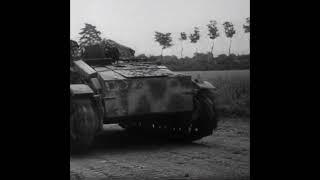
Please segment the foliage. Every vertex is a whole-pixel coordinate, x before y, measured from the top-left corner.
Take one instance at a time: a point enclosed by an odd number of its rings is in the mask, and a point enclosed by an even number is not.
[[[200,32],[198,27],[195,27],[194,30],[194,32],[189,35],[190,42],[195,44],[196,43],[197,43],[200,38]]]
[[[223,24],[225,32],[227,38],[230,38],[229,50],[229,54],[230,56],[231,48],[232,38],[233,36],[236,32],[234,28],[234,25],[230,22],[226,21],[228,22],[224,22]]]
[[[141,55],[137,55],[136,58],[141,59],[147,59],[148,57],[144,54],[139,54]]]
[[[196,44],[200,38],[200,32],[198,27],[195,27],[194,30],[194,32],[189,35],[190,42],[193,44]],[[197,52],[197,47],[196,49],[196,54]]]
[[[101,34],[102,33],[95,28],[97,27],[90,24],[86,23],[85,22],[85,27],[80,30],[82,31],[78,34],[81,35],[79,43],[80,48],[82,49],[87,46],[92,45],[94,45],[98,43],[102,40],[100,36]]]
[[[215,58],[215,62],[213,62],[211,58],[212,58],[211,53],[195,53],[193,57],[191,58],[187,57],[183,58],[177,58],[177,56],[163,56],[163,59],[159,56],[152,56],[148,57],[149,62],[150,61],[159,62],[163,65],[167,66],[170,69],[174,71],[196,71],[219,70],[235,70],[250,69],[250,54],[246,55],[236,55],[232,54],[229,56],[222,54],[218,56]]]
[[[182,41],[187,40],[187,36],[185,32],[181,32],[180,35],[180,36],[179,40]]]
[[[179,39],[181,42],[181,59],[183,56],[183,41],[187,40],[187,34],[185,32],[181,32],[180,34],[180,38]]]
[[[224,22],[223,24],[225,32],[227,38],[232,38],[233,36],[236,32],[234,28],[234,25],[230,22],[226,21],[228,22]]]
[[[120,54],[121,59],[122,58],[129,58],[134,56],[135,52],[134,50],[128,47],[118,43],[110,39],[103,38],[100,44],[101,44],[101,46],[105,48],[106,53],[112,49],[117,48]]]
[[[162,45],[162,49],[165,49],[171,47],[173,45],[172,42],[171,33],[165,33],[155,32],[155,37],[156,43],[157,41],[160,45],[161,47]]]
[[[159,44],[162,48],[161,52],[161,56],[162,56],[163,50],[172,46],[173,45],[172,42],[171,33],[165,33],[155,32],[155,41],[159,43]]]
[[[220,36],[219,31],[218,33],[217,22],[215,20],[211,20],[209,24],[207,25],[209,32],[208,34],[210,39],[214,40],[215,39]]]
[[[209,32],[208,34],[210,39],[212,40],[212,45],[211,50],[212,58],[214,58],[213,52],[214,46],[214,40],[218,37],[220,36],[219,31],[218,33],[217,22],[215,20],[211,20],[209,24],[207,25]]]
[[[78,52],[79,54],[79,46],[77,42],[73,40],[70,40],[70,62],[78,57],[79,56]]]
[[[246,17],[246,22],[243,26],[245,34],[246,33],[250,33],[250,17],[248,17],[247,19]]]

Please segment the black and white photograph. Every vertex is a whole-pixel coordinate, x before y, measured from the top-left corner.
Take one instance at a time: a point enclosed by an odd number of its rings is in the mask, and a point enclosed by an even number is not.
[[[70,0],[70,180],[88,179],[149,180],[155,179],[174,180],[250,180],[250,174],[250,0],[80,0]]]

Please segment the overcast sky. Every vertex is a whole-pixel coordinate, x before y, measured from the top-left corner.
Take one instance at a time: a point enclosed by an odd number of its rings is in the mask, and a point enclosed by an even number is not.
[[[95,25],[98,30],[102,32],[101,36],[115,41],[130,47],[136,51],[136,55],[143,53],[147,55],[159,55],[161,51],[160,47],[154,40],[154,32],[157,31],[165,33],[170,32],[172,35],[174,46],[164,51],[164,55],[175,55],[180,56],[181,44],[178,40],[181,32],[192,33],[195,26],[200,28],[200,40],[195,46],[187,41],[184,42],[184,55],[191,57],[197,47],[199,52],[209,52],[212,44],[208,36],[208,31],[206,26],[210,20],[217,20],[220,32],[220,36],[215,41],[215,54],[228,53],[229,40],[225,36],[223,30],[222,23],[226,21],[230,21],[235,25],[236,33],[232,42],[232,52],[238,54],[244,54],[249,52],[249,34],[245,34],[242,27],[247,17],[250,17],[250,0],[71,0],[70,31],[71,39],[78,41],[80,29],[84,27],[84,23],[89,23]]]

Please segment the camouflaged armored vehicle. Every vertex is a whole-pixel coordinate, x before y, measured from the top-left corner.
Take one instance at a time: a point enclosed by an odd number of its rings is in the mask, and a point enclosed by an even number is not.
[[[164,66],[148,62],[142,62],[133,58],[115,63],[112,59],[98,57],[100,58],[76,60],[70,68],[70,73],[77,76],[76,81],[70,80],[70,131],[71,149],[87,149],[92,143],[96,135],[102,130],[103,124],[117,124],[126,129],[133,132],[141,132],[164,137],[170,139],[185,141],[193,141],[212,134],[213,130],[217,128],[217,115],[215,109],[214,86],[205,81],[200,81],[179,73],[173,72]]]

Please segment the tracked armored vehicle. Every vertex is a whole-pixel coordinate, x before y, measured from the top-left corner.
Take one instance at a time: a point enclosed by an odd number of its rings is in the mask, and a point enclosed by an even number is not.
[[[99,57],[94,59],[83,59],[74,61],[70,69],[70,73],[76,78],[70,79],[70,133],[71,149],[82,150],[87,150],[92,143],[95,137],[102,130],[103,124],[118,124],[122,127],[131,132],[145,133],[179,141],[193,141],[212,134],[217,127],[218,120],[215,108],[215,90],[214,86],[207,82],[198,80],[182,74],[170,71],[167,67],[159,65],[155,63],[143,61],[133,58],[126,59],[116,63],[114,59],[103,58]]]

